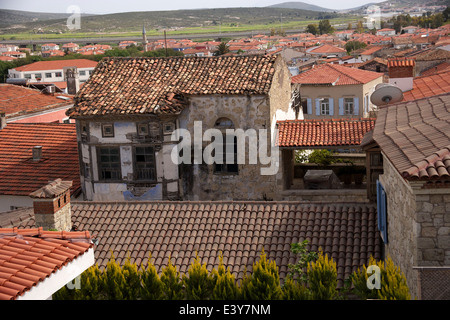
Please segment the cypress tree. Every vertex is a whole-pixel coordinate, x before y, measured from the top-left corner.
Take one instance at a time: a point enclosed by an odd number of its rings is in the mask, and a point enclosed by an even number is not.
[[[141,299],[148,300],[159,300],[164,299],[163,284],[157,272],[155,267],[151,261],[151,255],[150,255],[148,264],[145,270],[142,266],[141,269],[140,276],[141,280],[140,295]]]
[[[234,275],[224,266],[222,253],[220,253],[219,258],[219,263],[218,268],[213,270],[214,286],[212,292],[211,299],[216,300],[235,300],[240,298],[240,290],[236,282]]]
[[[214,279],[213,278],[208,271],[205,264],[201,265],[198,254],[191,265],[188,270],[188,276],[183,275],[183,282],[185,286],[186,298],[189,300],[204,300],[209,298],[211,294],[214,283]]]
[[[176,267],[172,265],[171,259],[169,256],[169,261],[167,266],[163,268],[160,278],[163,284],[164,299],[169,300],[179,300],[184,299],[183,283],[180,278],[179,272],[177,271]]]

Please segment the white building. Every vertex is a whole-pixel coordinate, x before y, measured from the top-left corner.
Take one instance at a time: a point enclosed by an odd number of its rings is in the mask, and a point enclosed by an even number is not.
[[[64,68],[74,67],[77,68],[80,83],[86,82],[96,66],[98,62],[86,59],[74,59],[71,60],[40,61],[8,70],[8,77],[14,79],[26,79],[30,83],[54,83],[62,88],[66,88],[64,76]]]
[[[394,29],[386,28],[378,30],[377,29],[376,35],[381,36],[395,36],[396,33]]]

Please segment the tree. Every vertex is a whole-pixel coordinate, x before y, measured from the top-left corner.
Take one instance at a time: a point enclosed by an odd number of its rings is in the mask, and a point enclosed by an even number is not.
[[[321,20],[319,23],[319,33],[322,34],[327,34],[332,33],[334,32],[334,28],[331,25],[328,19],[324,19],[326,20]]]
[[[212,272],[214,280],[214,287],[212,291],[211,299],[216,300],[234,300],[240,298],[240,290],[236,282],[234,275],[232,275],[228,268],[224,267],[222,253],[220,253],[219,258],[219,263],[218,268],[213,270]]]
[[[307,249],[308,240],[305,240],[299,243],[291,243],[291,249],[292,253],[296,254],[298,259],[297,263],[293,264],[288,264],[289,271],[288,278],[296,280],[299,282],[304,284],[307,283],[308,277],[307,279],[306,269],[309,263],[315,261],[318,257],[317,252],[309,252]]]
[[[245,274],[241,286],[243,299],[254,300],[277,300],[282,299],[283,295],[280,284],[278,269],[276,265],[275,261],[268,261],[263,249],[259,261],[253,264],[253,270],[251,275]]]
[[[337,297],[337,273],[336,264],[332,258],[328,259],[328,256],[320,252],[317,260],[309,264],[307,273],[309,286],[314,300],[331,300]]]
[[[360,19],[357,23],[357,25],[356,29],[357,33],[362,33],[364,32],[364,28],[363,23]]]
[[[445,10],[442,13],[445,23],[446,22],[448,21],[450,13],[450,7],[447,6]]]
[[[163,284],[163,290],[166,300],[179,300],[184,299],[183,284],[180,278],[180,275],[175,266],[172,265],[171,258],[169,258],[168,264],[162,271],[160,278]]]
[[[348,41],[345,45],[344,47],[349,54],[353,51],[361,48],[365,48],[367,45],[366,43],[355,40],[351,41]]]
[[[216,51],[214,53],[215,56],[218,56],[223,55],[230,52],[229,47],[225,42],[221,42],[218,46]]]
[[[210,274],[207,269],[205,264],[201,265],[198,255],[188,270],[188,276],[183,275],[183,282],[185,287],[186,297],[189,300],[203,300],[208,299],[211,295],[214,285],[214,278]]]
[[[306,28],[306,32],[309,33],[314,34],[312,35],[317,35],[319,31],[318,30],[318,26],[315,24],[308,24],[308,26]]]
[[[141,277],[140,295],[141,299],[150,300],[160,300],[164,298],[163,284],[157,272],[155,267],[151,261],[151,255],[150,255],[148,264],[146,269],[141,266],[140,279]]]

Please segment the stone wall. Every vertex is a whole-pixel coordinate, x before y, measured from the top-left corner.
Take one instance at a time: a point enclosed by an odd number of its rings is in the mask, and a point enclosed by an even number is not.
[[[420,295],[417,272],[413,267],[450,266],[450,188],[424,188],[425,182],[406,182],[397,171],[385,157],[384,162],[384,173],[380,177],[380,181],[385,189],[387,197],[388,244],[386,246],[386,255],[390,255],[406,276],[412,297]]]
[[[383,166],[384,173],[378,177],[385,190],[387,198],[387,237],[388,242],[385,246],[385,251],[386,257],[390,256],[394,262],[405,274],[412,297],[417,296],[417,274],[412,267],[417,265],[417,224],[415,221],[416,206],[415,197],[412,190],[406,181],[400,175],[384,155]]]

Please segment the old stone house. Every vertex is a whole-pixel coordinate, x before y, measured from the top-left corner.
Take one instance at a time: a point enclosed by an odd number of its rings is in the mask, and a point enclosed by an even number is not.
[[[450,273],[450,132],[449,128],[450,116],[448,109],[450,102],[450,94],[444,94],[396,104],[381,108],[371,137],[365,137],[363,144],[368,151],[368,175],[376,175],[377,183],[376,199],[378,206],[378,225],[383,239],[385,251],[401,269],[405,273],[412,296],[421,299],[450,299],[449,285]]]
[[[197,158],[202,156],[210,143],[204,137],[207,129],[214,129],[225,137],[226,130],[267,130],[267,135],[259,136],[258,145],[268,149],[273,145],[276,120],[294,119],[295,113],[290,107],[291,92],[289,70],[281,57],[253,56],[234,57],[110,58],[102,60],[89,80],[76,96],[74,106],[66,113],[77,122],[82,189],[86,200],[179,199],[266,199],[275,197],[282,170],[276,170],[272,175],[261,175],[260,168],[280,165],[277,159],[269,164],[247,159],[244,164],[235,162],[238,139],[234,135],[230,142],[224,139],[221,148],[225,152],[227,142],[232,148],[232,157],[210,164]],[[173,149],[188,141],[180,133],[190,136],[191,147],[177,152],[187,160],[180,163],[173,161]],[[248,156],[250,142],[246,142],[245,152]]]

